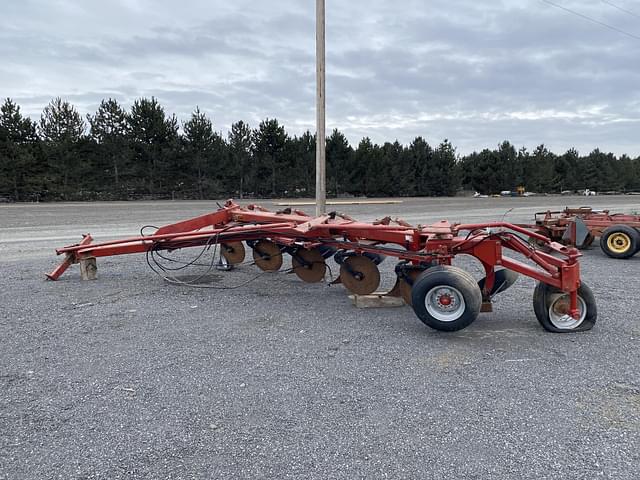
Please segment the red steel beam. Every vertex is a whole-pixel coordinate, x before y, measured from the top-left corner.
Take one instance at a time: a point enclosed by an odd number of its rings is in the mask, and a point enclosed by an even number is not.
[[[45,274],[48,279],[54,281],[58,279],[72,264],[77,263],[77,255],[75,251],[68,251],[65,256],[65,260],[58,265],[51,273],[47,273]],[[90,234],[84,235],[82,241],[76,247],[80,248],[84,247],[91,243],[93,239]]]

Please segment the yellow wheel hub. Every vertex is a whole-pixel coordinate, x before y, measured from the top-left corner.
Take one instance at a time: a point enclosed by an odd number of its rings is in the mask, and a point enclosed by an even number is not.
[[[630,237],[626,234],[621,232],[617,232],[609,236],[607,240],[607,244],[610,250],[614,252],[619,254],[627,252],[631,246],[631,241]]]

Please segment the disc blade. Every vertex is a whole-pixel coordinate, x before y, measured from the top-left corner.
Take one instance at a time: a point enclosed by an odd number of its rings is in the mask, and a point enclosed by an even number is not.
[[[299,249],[292,257],[292,264],[294,273],[302,280],[307,283],[316,283],[320,282],[324,279],[326,272],[326,266],[324,258],[321,251],[317,248],[309,250]]]
[[[245,248],[243,242],[233,242],[229,243],[221,243],[221,254],[227,261],[231,265],[238,265],[244,262],[246,253],[245,252]]]
[[[412,284],[408,283],[405,278],[401,278],[399,284],[400,294],[403,299],[407,305],[412,306]],[[412,281],[415,281],[421,272],[420,270],[411,270],[405,273]]]
[[[380,283],[380,273],[374,261],[367,257],[358,255],[347,258],[341,266],[340,271],[340,277],[344,286],[352,293],[358,295],[368,295],[376,291]]]
[[[268,240],[260,240],[253,246],[253,256],[255,264],[263,271],[278,271],[281,267],[283,263],[282,253],[278,245]]]
[[[519,277],[519,274],[510,270],[506,269],[495,270],[495,279],[494,284],[492,289],[489,293],[489,297],[492,297],[498,294],[503,292],[512,286],[516,282]],[[478,282],[479,289],[483,292],[486,280],[486,276]]]

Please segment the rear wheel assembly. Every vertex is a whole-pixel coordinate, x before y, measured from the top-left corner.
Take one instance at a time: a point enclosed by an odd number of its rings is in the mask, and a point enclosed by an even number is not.
[[[634,255],[640,247],[640,235],[637,230],[626,225],[613,225],[604,231],[600,239],[600,245],[603,252],[610,257],[618,259],[625,259]]]
[[[450,266],[435,266],[424,271],[416,280],[412,289],[412,306],[416,314],[421,321],[432,328],[443,331],[457,331],[469,326],[478,316],[482,302],[482,294],[474,278],[467,272],[458,268]]]
[[[578,290],[578,303],[579,315],[576,319],[569,314],[570,295],[547,284],[539,282],[534,291],[533,304],[536,317],[545,330],[556,333],[576,332],[590,330],[595,324],[597,317],[597,309],[594,295],[589,287],[583,283]]]

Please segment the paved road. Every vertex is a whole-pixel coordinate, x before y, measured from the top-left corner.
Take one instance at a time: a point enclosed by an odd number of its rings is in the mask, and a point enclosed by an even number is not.
[[[198,290],[168,285],[151,273],[141,256],[100,259],[98,281],[83,283],[74,269],[59,282],[44,282],[42,274],[56,263],[53,247],[77,241],[80,233],[90,232],[101,239],[136,233],[142,224],[163,224],[213,209],[213,202],[2,205],[0,213],[0,479],[43,478],[273,478],[632,479],[640,478],[640,257],[625,261],[611,261],[594,248],[583,258],[583,278],[594,288],[600,312],[597,328],[585,334],[555,335],[542,331],[530,305],[534,282],[523,277],[498,300],[495,313],[483,315],[470,328],[449,335],[423,327],[409,308],[356,311],[340,286],[306,285],[290,274],[264,275],[247,285],[233,290]],[[446,218],[461,221],[500,219],[505,213],[509,221],[527,221],[536,210],[588,204],[624,211],[640,210],[640,199],[627,197],[566,198],[550,197],[522,199],[409,199],[402,205],[339,207],[345,212],[366,220],[391,214],[419,224]],[[209,275],[212,285],[236,286],[256,275],[248,265],[234,272]],[[393,263],[383,262],[383,281],[391,285]],[[461,263],[479,277],[478,265]]]

